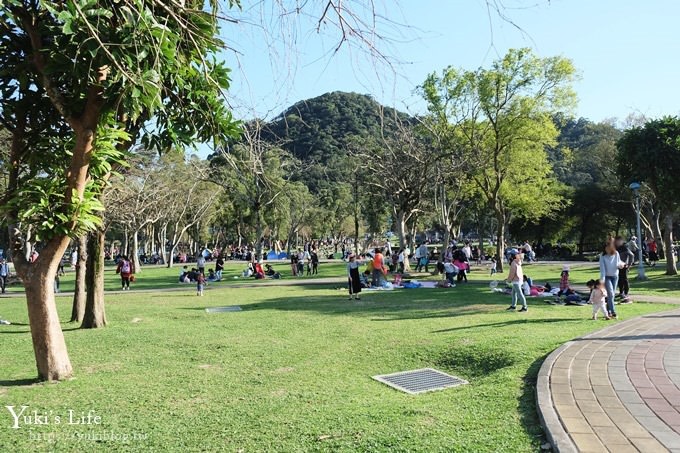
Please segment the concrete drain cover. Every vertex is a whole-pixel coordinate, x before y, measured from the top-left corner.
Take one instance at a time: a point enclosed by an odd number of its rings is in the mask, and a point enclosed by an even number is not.
[[[204,310],[208,313],[213,313],[230,312],[241,311],[241,307],[239,306],[226,306],[222,307],[209,307]]]
[[[431,368],[425,368],[423,369],[401,372],[385,375],[372,376],[374,379],[398,390],[411,394],[417,394],[431,391],[440,390],[469,383],[467,381]]]

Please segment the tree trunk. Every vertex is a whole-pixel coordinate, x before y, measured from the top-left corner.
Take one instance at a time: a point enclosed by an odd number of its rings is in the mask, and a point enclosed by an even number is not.
[[[104,240],[105,233],[101,228],[89,234],[88,241],[87,272],[86,271],[88,285],[85,312],[81,328],[98,328],[106,326],[106,320],[104,300]]]
[[[497,241],[496,245],[497,265],[497,270],[498,274],[503,272],[503,266],[505,263],[505,222],[505,217],[501,214],[497,214]]]
[[[359,245],[359,218],[357,214],[355,214],[354,219],[354,252],[357,256],[360,252]]]
[[[23,280],[27,299],[29,321],[39,379],[48,381],[68,379],[72,374],[72,368],[67,351],[64,337],[59,320],[54,293],[54,282],[60,257],[55,256],[43,271],[30,271],[31,277],[23,276]]]
[[[129,240],[127,227],[125,227],[124,232],[124,237],[123,241],[121,245],[121,255],[128,256],[129,254],[128,246]]]
[[[168,255],[167,263],[167,267],[172,269],[174,262],[174,255],[177,247],[177,243],[176,242],[175,244],[173,240],[173,244]]]
[[[258,206],[257,208],[256,215],[256,237],[255,252],[256,260],[262,259],[263,237],[263,225],[261,210]]]
[[[81,323],[83,319],[86,302],[86,290],[87,248],[87,235],[85,233],[77,239],[77,254],[75,284],[72,311],[70,322],[76,322]]]
[[[653,233],[652,231],[652,236],[655,240],[663,238],[661,231],[660,224],[660,219],[661,215],[660,210],[657,209],[654,214],[652,225]],[[659,248],[658,253],[660,257],[665,256],[667,248],[664,241],[656,241],[660,244],[658,246]]]
[[[134,267],[135,272],[141,272],[141,265],[139,259],[139,231],[135,230],[132,235],[132,240],[131,255],[130,257]]]
[[[673,214],[668,213],[665,217],[665,227],[664,236],[666,255],[666,275],[677,275],[678,273],[675,262],[675,256],[673,248],[673,226],[674,218]]]
[[[405,248],[406,244],[406,226],[405,213],[402,211],[397,211],[396,216],[397,232],[399,239],[400,248]]]

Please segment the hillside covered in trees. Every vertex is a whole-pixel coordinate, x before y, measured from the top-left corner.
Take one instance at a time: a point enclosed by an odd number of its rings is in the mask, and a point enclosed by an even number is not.
[[[606,122],[596,123],[584,118],[572,118],[565,115],[557,115],[552,119],[559,134],[555,145],[545,148],[554,177],[562,184],[562,191],[567,201],[564,207],[549,217],[528,221],[517,219],[511,223],[510,234],[520,237],[530,237],[549,242],[574,241],[580,249],[593,248],[607,232],[618,230],[631,215],[630,201],[622,198],[615,167],[616,143],[623,133],[615,125]],[[296,178],[302,180],[312,193],[321,197],[317,202],[322,206],[326,196],[329,210],[342,203],[342,195],[348,195],[348,190],[342,190],[343,186],[354,181],[352,175],[355,168],[350,155],[358,136],[364,142],[373,141],[378,143],[387,135],[394,134],[399,121],[413,123],[414,119],[407,114],[381,105],[370,96],[355,93],[333,92],[295,103],[263,127],[263,138],[301,161],[303,170]],[[491,220],[480,222],[478,213],[467,211],[458,220],[460,232],[492,235]],[[393,229],[393,221],[386,209],[382,220],[384,230]],[[420,217],[424,223],[438,224],[437,219],[425,214]],[[461,204],[470,205],[470,201],[460,200]],[[486,208],[482,206],[481,218]]]

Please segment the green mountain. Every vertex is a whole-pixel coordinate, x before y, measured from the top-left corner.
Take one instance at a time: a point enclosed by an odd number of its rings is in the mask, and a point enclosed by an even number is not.
[[[348,142],[358,137],[364,140],[381,138],[383,132],[388,133],[395,128],[395,118],[404,121],[409,121],[409,115],[381,105],[368,95],[336,91],[298,102],[287,109],[267,124],[266,131],[263,135],[269,140],[279,142],[280,146],[305,163],[308,169],[304,178],[312,192],[318,192],[328,182],[346,181],[347,165],[344,158],[348,155]]]

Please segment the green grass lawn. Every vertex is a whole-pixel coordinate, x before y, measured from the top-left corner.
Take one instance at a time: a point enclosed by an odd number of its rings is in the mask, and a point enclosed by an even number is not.
[[[178,283],[179,272],[183,265],[176,265],[169,269],[164,266],[145,266],[136,275],[137,281],[131,285],[133,289],[141,290],[160,289],[174,289],[193,286],[191,285]],[[247,268],[247,262],[229,262],[225,264],[222,281],[208,284],[217,287],[229,285],[256,285],[274,281],[270,279],[262,280],[242,277],[242,272]],[[291,275],[290,265],[286,263],[274,263],[274,269],[282,274],[284,280],[311,280],[345,275],[346,264],[338,262],[320,263],[318,275],[314,276],[295,278]],[[115,266],[107,265],[105,273],[105,288],[108,291],[121,289],[120,276],[115,273]],[[60,277],[60,291],[65,292],[72,292],[74,288],[75,273],[70,267],[66,266],[65,275]],[[13,293],[23,292],[23,286],[17,282],[9,287],[8,292]],[[208,263],[207,269],[214,268],[214,263]],[[196,264],[188,264],[189,269]]]
[[[648,280],[644,282],[636,282],[637,268],[630,270],[632,294],[674,297],[680,297],[680,277],[665,276],[665,263],[661,262],[654,268],[646,267]],[[136,275],[137,281],[132,285],[134,290],[177,289],[194,285],[183,285],[178,283],[178,276],[181,266],[177,265],[170,269],[163,266],[146,266]],[[311,281],[324,278],[341,277],[345,276],[345,264],[340,262],[323,262],[319,267],[319,276],[296,278],[292,277],[289,264],[285,263],[275,263],[274,268],[282,274],[284,281]],[[240,275],[248,263],[242,262],[226,262],[223,281],[209,284],[214,288],[236,285],[241,286],[260,285],[264,283],[272,283],[272,279],[258,280],[251,278],[244,278]],[[525,264],[524,270],[538,285],[548,282],[558,286],[562,265],[553,264]],[[571,267],[570,278],[572,285],[584,286],[588,280],[599,277],[598,265],[594,264],[573,263]],[[474,266],[469,278],[471,281],[486,284],[493,279],[489,276],[488,265]],[[105,287],[108,291],[120,289],[120,278],[115,273],[113,266],[108,266],[105,275]],[[73,292],[75,273],[67,267],[65,276],[61,277],[60,287],[62,292]],[[413,277],[422,280],[436,280],[442,277],[419,274]],[[19,283],[9,287],[9,292],[22,292],[23,288]],[[502,273],[492,278],[501,281],[507,274],[507,269]],[[213,267],[209,262],[208,268]],[[435,269],[432,264],[430,270]]]
[[[330,286],[238,288],[214,284],[203,298],[196,297],[192,288],[174,292],[108,294],[107,301],[108,328],[83,331],[67,323],[63,325],[76,378],[56,384],[30,384],[35,371],[24,299],[0,298],[0,314],[16,324],[0,327],[0,409],[0,451],[287,451],[375,451],[536,452],[544,440],[535,409],[535,379],[543,358],[563,342],[609,324],[605,321],[590,321],[590,307],[552,306],[532,300],[529,313],[505,312],[509,297],[490,293],[487,285],[473,283],[448,290],[426,289],[365,293],[360,302],[347,302],[345,291]],[[470,380],[467,386],[415,396],[400,393],[371,379],[373,375],[432,366]],[[7,406],[27,405],[42,414],[62,416],[63,423],[13,429]],[[624,318],[672,308],[666,305],[641,303],[620,307],[619,314]],[[86,414],[93,409],[101,418],[101,425],[65,425],[68,410]],[[242,312],[206,314],[204,307],[239,304]],[[57,299],[61,318],[69,319],[70,299]],[[157,271],[160,282],[162,271],[150,270],[140,278],[140,286]],[[112,434],[137,440],[103,440]],[[489,279],[480,271],[472,274],[474,279]],[[73,439],[80,434],[102,441]]]

